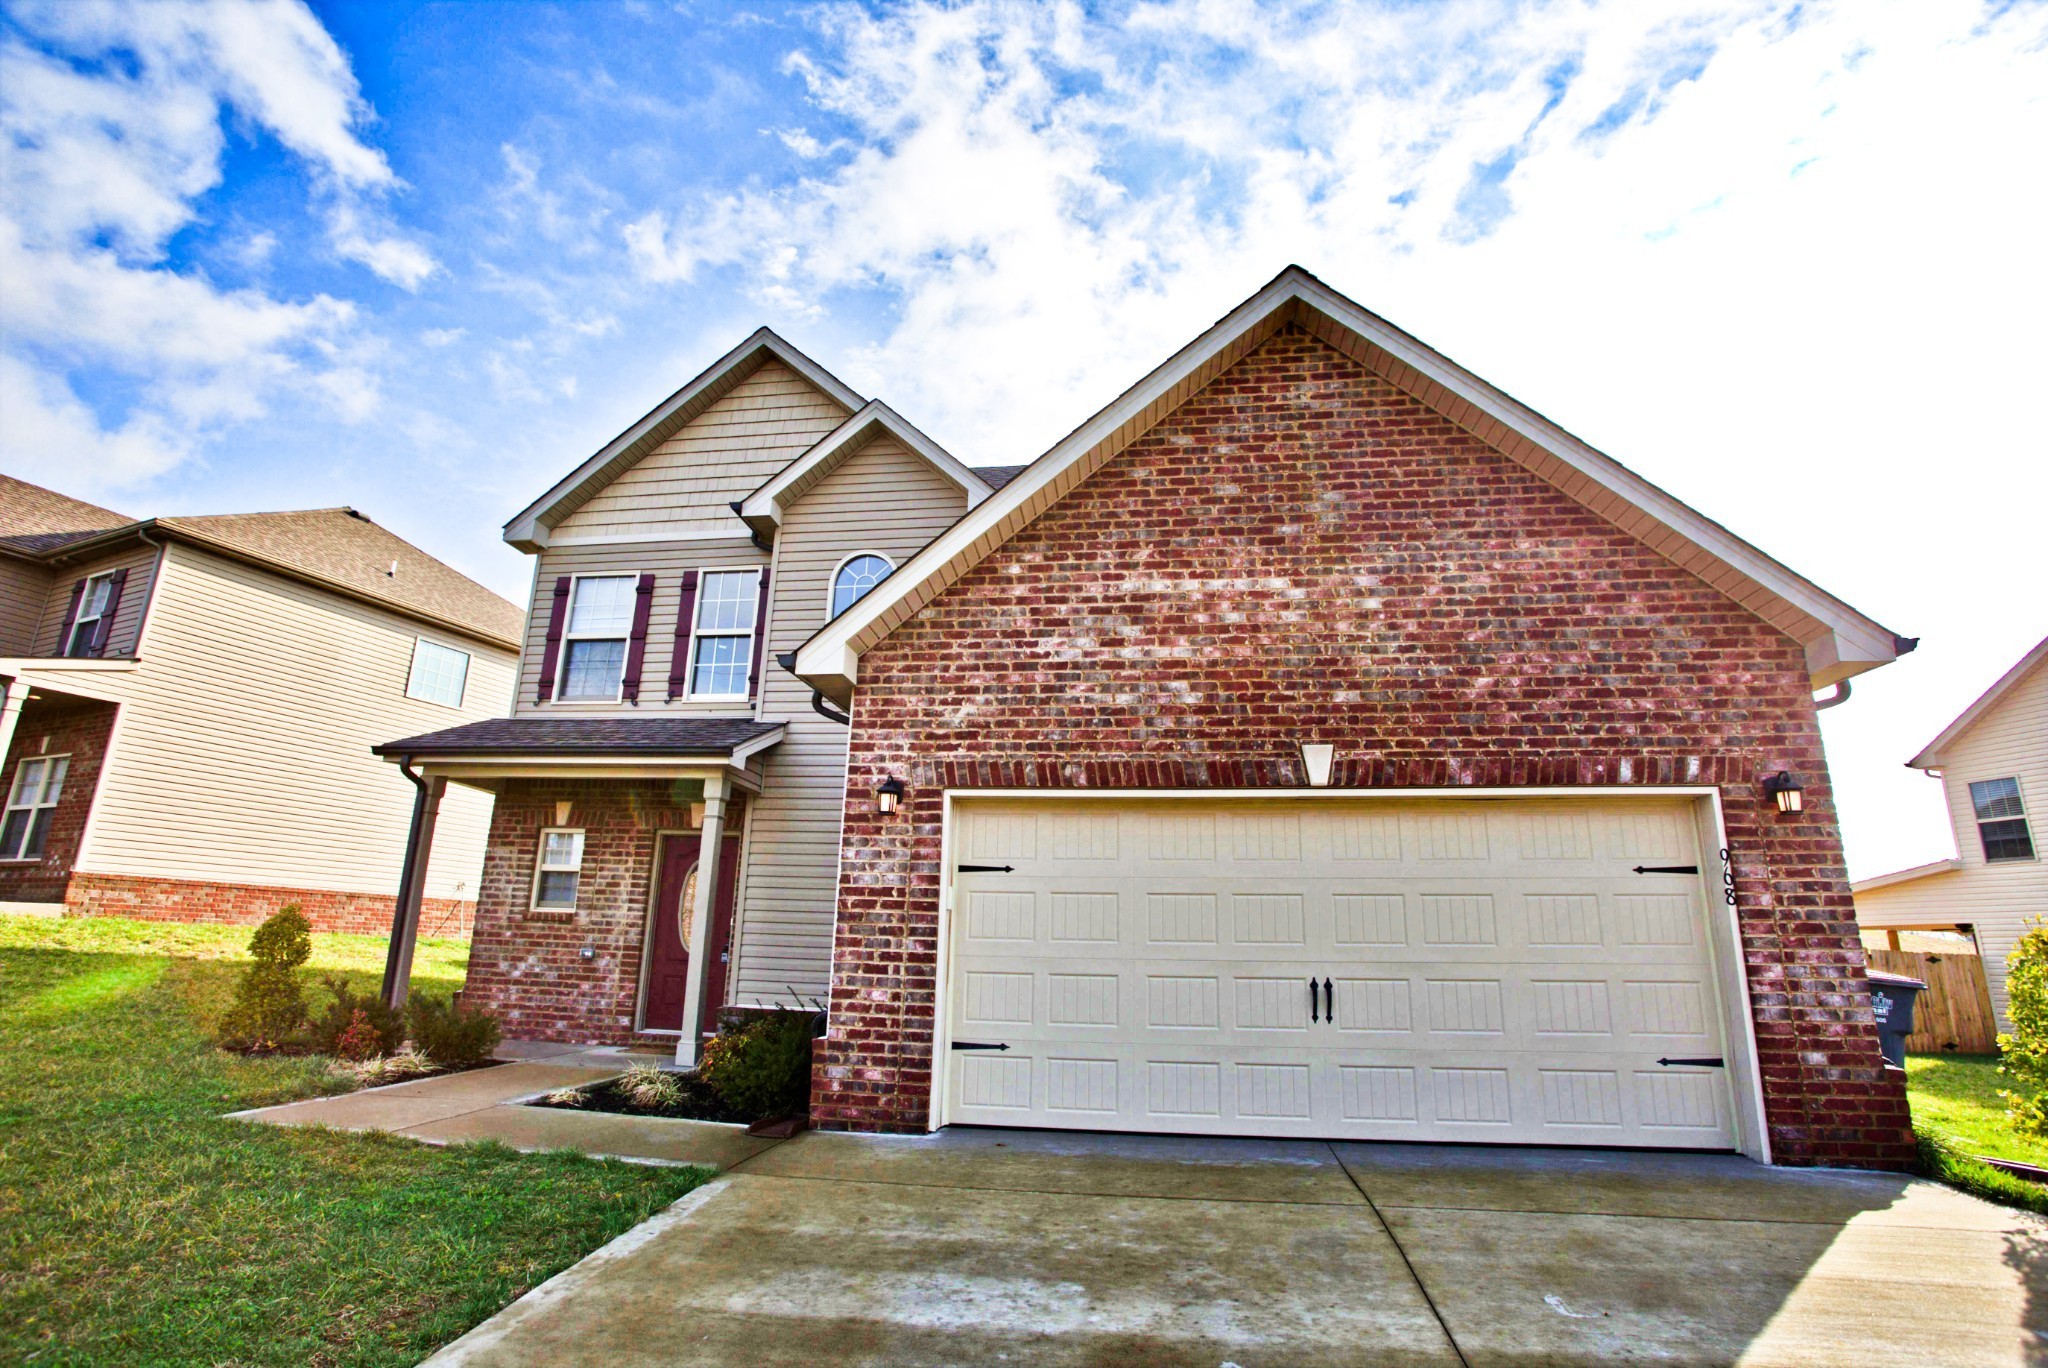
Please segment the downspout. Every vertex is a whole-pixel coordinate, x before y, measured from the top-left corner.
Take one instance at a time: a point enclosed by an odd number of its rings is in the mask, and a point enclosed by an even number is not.
[[[817,714],[842,726],[850,726],[850,715],[834,710],[821,692],[814,689],[811,696],[811,706]],[[793,673],[796,653],[779,653],[775,658],[778,665],[782,668]]]
[[[426,818],[429,796],[429,786],[426,780],[412,769],[412,759],[409,755],[401,758],[398,769],[415,787],[416,795],[401,872],[400,884],[394,905],[394,917],[381,990],[382,1000],[388,1005],[393,1003],[403,957],[403,947],[407,915],[407,894],[413,883],[421,832]]]
[[[1850,698],[1852,692],[1851,683],[1847,678],[1836,682],[1833,693],[1825,697],[1815,699],[1815,707],[1817,711],[1839,706]]]

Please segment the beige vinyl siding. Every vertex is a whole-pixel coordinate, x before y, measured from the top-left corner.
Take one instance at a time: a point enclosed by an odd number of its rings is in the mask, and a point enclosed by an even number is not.
[[[31,654],[47,657],[58,655],[65,617],[75,585],[89,577],[125,568],[129,571],[103,653],[108,659],[133,655],[150,595],[158,554],[156,547],[142,544],[109,556],[56,567],[42,602]]]
[[[514,672],[512,654],[243,564],[173,543],[149,620],[141,668],[104,680],[123,695],[108,771],[102,779],[80,868],[103,873],[391,894],[396,890],[414,792],[397,768],[369,754],[371,744],[506,713]],[[451,786],[441,814],[427,882],[430,897],[475,897],[491,806],[490,795]],[[415,640],[421,637],[471,655],[462,709],[405,698]]]
[[[729,699],[721,702],[665,701],[681,599],[682,575],[689,570],[767,567],[770,558],[742,534],[730,540],[613,544],[548,548],[540,553],[514,712],[557,716],[748,715],[750,706]],[[538,702],[538,687],[555,582],[562,575],[636,575],[649,572],[656,576],[639,704]]]
[[[24,656],[32,652],[42,611],[51,591],[52,575],[49,569],[41,565],[0,556],[0,656]]]
[[[2030,921],[2048,920],[2048,862],[2042,855],[2048,840],[2048,663],[2009,689],[1998,703],[1947,748],[1942,780],[1962,869],[1860,892],[1855,897],[1859,924],[1870,927],[1958,923],[1974,925],[2001,1031],[2011,1029],[2005,984],[2006,958]],[[1970,782],[2009,777],[2018,779],[2036,855],[2028,861],[1986,863],[1969,790]]]
[[[763,788],[754,806],[744,867],[733,1001],[746,1004],[788,1001],[790,989],[822,999],[828,987],[845,774],[846,730],[811,710],[809,688],[771,662],[773,653],[792,651],[827,621],[829,580],[842,561],[856,552],[880,552],[899,566],[966,511],[966,495],[925,463],[885,436],[858,450],[789,510],[777,540],[769,623],[770,666],[764,670],[762,717],[789,723],[785,740],[762,756]]]
[[[733,533],[738,523],[728,504],[745,497],[844,420],[849,412],[781,363],[769,361],[551,529],[550,542],[595,537],[693,538]]]

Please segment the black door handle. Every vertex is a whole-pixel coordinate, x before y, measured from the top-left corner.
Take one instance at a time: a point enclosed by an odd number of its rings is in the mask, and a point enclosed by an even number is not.
[[[1334,988],[1332,982],[1327,976],[1324,981],[1324,990],[1326,999],[1325,1014],[1325,1020],[1333,1024],[1335,1020],[1334,999]]]
[[[1308,991],[1311,1008],[1311,1020],[1313,1024],[1321,1019],[1317,1016],[1318,1008],[1317,983],[1311,975],[1308,980]]]

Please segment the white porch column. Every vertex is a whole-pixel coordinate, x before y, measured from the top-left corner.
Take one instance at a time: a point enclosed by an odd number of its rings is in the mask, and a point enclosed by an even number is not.
[[[689,955],[682,1024],[675,1057],[678,1068],[694,1068],[697,1062],[702,1039],[701,1022],[708,979],[717,949],[711,944],[715,902],[720,878],[720,862],[728,780],[721,774],[706,778],[695,900],[690,915]]]
[[[20,714],[30,690],[29,686],[19,679],[9,680],[0,680],[0,771],[4,771],[5,761],[15,735]],[[4,801],[4,795],[0,795],[0,801]]]
[[[431,849],[440,805],[449,780],[440,776],[417,778],[407,773],[418,788],[395,908],[392,940],[388,950],[382,997],[394,1009],[403,1007],[409,993],[409,980],[419,928]]]

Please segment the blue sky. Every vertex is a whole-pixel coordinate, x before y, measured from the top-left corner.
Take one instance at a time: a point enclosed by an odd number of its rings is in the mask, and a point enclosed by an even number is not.
[[[351,504],[516,599],[530,567],[496,540],[501,521],[750,329],[766,322],[975,464],[1028,460],[1290,261],[1299,262],[1890,625],[1927,640],[1922,654],[1867,679],[1827,728],[1858,873],[1948,854],[1934,785],[1899,764],[2048,629],[2038,542],[2048,451],[2027,412],[2047,365],[2048,272],[2039,245],[2048,211],[2048,4],[1933,0],[1836,3],[1294,5],[1195,0],[1113,5],[301,4],[298,0],[0,1],[0,467],[137,514]]]

